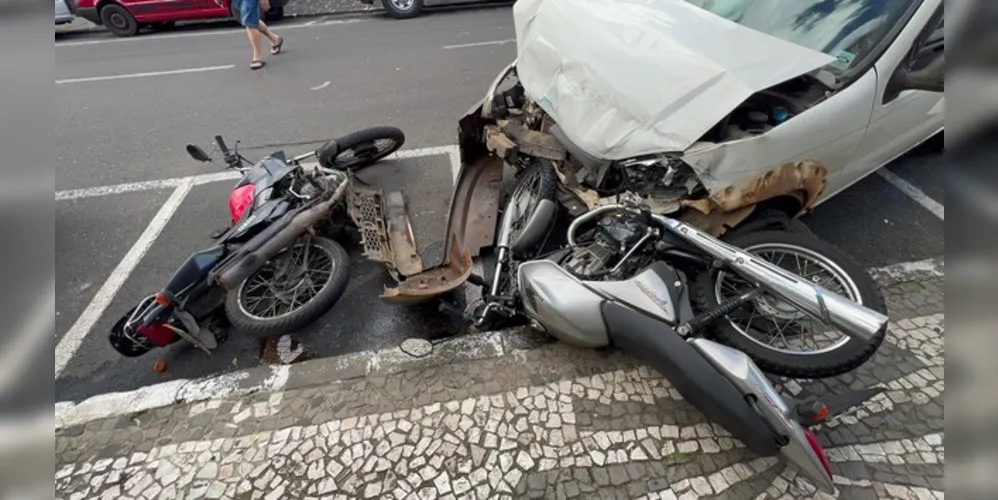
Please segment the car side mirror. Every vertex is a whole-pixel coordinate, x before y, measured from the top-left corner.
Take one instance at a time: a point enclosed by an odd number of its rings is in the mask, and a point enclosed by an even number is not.
[[[934,92],[943,92],[945,80],[945,56],[941,53],[936,53],[928,63],[918,69],[903,71],[901,74],[903,88],[907,89]]]
[[[211,161],[209,156],[198,145],[189,144],[185,147],[188,153],[194,160],[204,163]]]

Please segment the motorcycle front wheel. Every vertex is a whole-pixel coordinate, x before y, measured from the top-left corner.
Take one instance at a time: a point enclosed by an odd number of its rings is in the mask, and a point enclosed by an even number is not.
[[[832,326],[810,316],[772,295],[766,293],[714,324],[708,337],[745,353],[763,370],[774,375],[796,378],[819,378],[832,377],[851,371],[870,359],[884,340],[886,328],[865,343],[852,339]],[[757,255],[789,271],[882,314],[887,313],[885,300],[873,277],[848,255],[833,246],[814,237],[782,231],[761,231],[737,235],[725,241]],[[706,311],[749,290],[753,286],[729,270],[721,268],[704,271],[696,276],[691,286],[691,296],[695,310]]]
[[[405,141],[405,134],[399,128],[388,126],[378,126],[361,130],[336,139],[337,151],[333,157],[318,159],[323,167],[339,170],[357,171],[381,160],[400,149]]]
[[[225,312],[232,326],[237,330],[264,339],[297,331],[311,324],[332,308],[342,295],[348,284],[350,269],[349,255],[341,245],[330,239],[318,237],[300,238],[288,249],[277,255],[226,295]]]

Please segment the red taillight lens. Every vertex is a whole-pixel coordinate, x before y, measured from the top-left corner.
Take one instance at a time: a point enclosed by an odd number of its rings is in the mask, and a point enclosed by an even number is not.
[[[175,342],[178,338],[175,332],[160,322],[158,322],[150,325],[139,327],[137,333],[149,339],[156,347],[163,347]]]
[[[154,301],[159,305],[165,307],[170,306],[170,300],[167,296],[162,293],[157,293],[154,297]]]
[[[238,187],[231,192],[229,199],[229,206],[233,224],[235,224],[242,216],[246,209],[250,208],[254,200],[255,187],[251,184]]]
[[[829,478],[832,478],[832,473],[830,463],[825,454],[822,447],[814,435],[810,431],[805,428],[804,431],[810,446],[820,460]]]

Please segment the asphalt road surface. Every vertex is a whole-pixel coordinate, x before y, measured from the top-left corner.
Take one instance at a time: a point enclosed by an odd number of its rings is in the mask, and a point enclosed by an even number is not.
[[[204,174],[217,171],[188,159],[183,146],[194,141],[206,145],[219,132],[252,158],[282,147],[295,155],[327,139],[372,125],[395,125],[407,132],[406,150],[453,145],[457,120],[484,92],[497,73],[515,57],[514,32],[509,7],[429,14],[402,22],[379,18],[325,19],[283,23],[275,28],[287,41],[283,55],[266,57],[269,66],[260,71],[249,70],[249,48],[242,31],[226,26],[131,38],[77,37],[56,42],[57,192]],[[260,343],[235,335],[210,357],[181,345],[134,360],[120,358],[107,343],[106,333],[117,318],[144,296],[157,290],[189,253],[210,245],[209,234],[227,224],[227,197],[232,181],[195,185],[172,214],[163,218],[159,211],[175,192],[172,187],[58,201],[56,218],[57,338],[69,360],[56,381],[56,401],[79,400],[100,393],[129,390],[166,380],[209,375],[259,364]],[[867,268],[940,256],[944,252],[943,221],[925,207],[943,203],[942,158],[925,147],[891,165],[888,169],[924,194],[914,196],[875,174],[823,205],[804,221],[819,235],[849,251]],[[321,320],[297,336],[310,356],[327,356],[392,346],[409,337],[431,338],[445,335],[457,326],[431,308],[399,309],[388,307],[378,299],[387,278],[381,267],[358,258],[354,262],[350,287],[341,302]],[[365,180],[387,188],[406,188],[417,238],[426,251],[425,262],[437,262],[452,174],[447,154],[433,154],[384,162],[365,172]],[[127,277],[113,272],[134,258],[135,268]],[[152,236],[146,253],[135,254],[136,241]],[[92,329],[81,329],[81,315],[95,313]],[[151,367],[159,357],[167,362],[166,372],[156,374]],[[159,235],[149,235],[150,224],[162,226]],[[87,306],[109,301],[105,310]]]

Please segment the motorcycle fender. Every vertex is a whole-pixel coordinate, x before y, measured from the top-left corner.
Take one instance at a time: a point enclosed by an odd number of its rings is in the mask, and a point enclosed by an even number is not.
[[[740,390],[671,327],[666,323],[612,301],[608,301],[600,305],[611,341],[617,346],[647,363],[662,374],[679,392],[683,398],[703,413],[709,420],[722,426],[736,438],[742,440],[751,451],[763,456],[772,456],[780,453],[777,437],[760,414],[751,407]]]
[[[472,268],[472,258],[479,255],[482,249],[493,245],[497,226],[499,194],[499,185],[502,180],[503,160],[491,154],[486,145],[484,126],[491,122],[482,117],[482,101],[460,120],[458,133],[461,165],[457,176],[448,213],[446,231],[446,250],[440,264],[417,274],[405,277],[398,287],[386,289],[381,299],[396,305],[408,305],[425,301],[458,288],[469,278]]]

